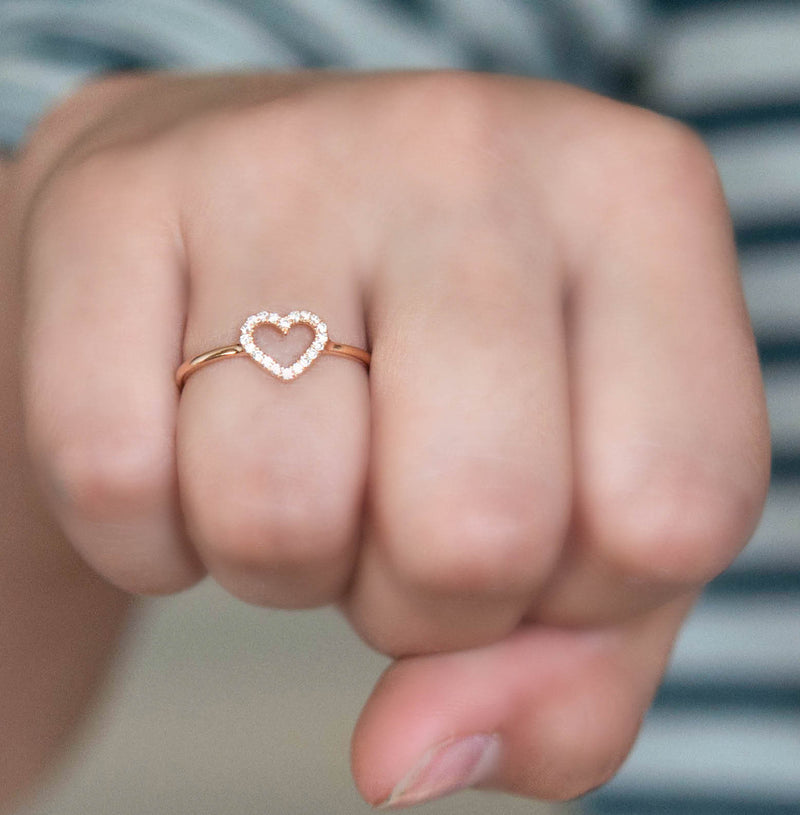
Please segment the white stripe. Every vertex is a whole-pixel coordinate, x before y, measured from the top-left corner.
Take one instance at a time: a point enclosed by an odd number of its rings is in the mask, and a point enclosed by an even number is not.
[[[732,713],[721,714],[703,713],[680,714],[669,710],[653,713],[645,724],[640,739],[620,774],[608,787],[609,792],[626,790],[660,794],[743,795],[795,803],[800,796],[800,714]]]
[[[307,18],[309,26],[318,31],[318,35],[331,51],[340,54],[341,63],[356,68],[402,68],[467,67],[467,55],[450,39],[428,26],[424,26],[393,11],[386,6],[354,0],[328,0],[323,3],[318,0],[293,0],[292,9]]]
[[[755,332],[761,338],[777,340],[800,340],[800,243],[792,245],[774,246],[750,250],[741,254],[740,260],[744,290]]]
[[[800,570],[800,481],[789,480],[773,484],[770,490],[762,519],[751,541],[732,566],[730,571],[741,571],[753,568],[760,569],[787,569]]]
[[[701,11],[680,15],[672,24],[659,27],[658,40],[654,42],[650,62],[652,68],[645,90],[648,100],[660,107],[686,114],[719,106],[758,104],[796,99],[800,85],[800,9],[787,3],[775,4],[765,2],[725,2]]]
[[[717,162],[732,213],[738,224],[761,223],[778,218],[796,218],[800,212],[800,124],[794,122],[780,125],[739,127],[707,139],[707,143]]]
[[[800,676],[800,596],[782,594],[747,597],[704,599],[691,616],[681,633],[668,674],[671,678],[691,682],[701,676],[706,681],[728,680],[741,682],[774,681],[797,681]]]
[[[30,105],[25,95],[34,94],[36,103],[42,97],[50,97],[69,92],[86,79],[87,73],[86,66],[66,65],[59,63],[51,63],[40,60],[16,59],[8,60],[0,59],[0,108],[4,113],[9,109],[27,109]]]

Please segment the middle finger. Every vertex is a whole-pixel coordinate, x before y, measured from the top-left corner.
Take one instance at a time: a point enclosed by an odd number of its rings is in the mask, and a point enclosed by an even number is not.
[[[433,229],[417,228],[386,261],[368,309],[373,343],[372,393],[373,433],[367,528],[359,565],[348,603],[348,615],[358,631],[378,649],[396,655],[469,647],[498,639],[515,628],[556,558],[568,519],[570,474],[569,423],[560,278],[547,240],[534,240],[505,225],[444,225],[439,221]]]

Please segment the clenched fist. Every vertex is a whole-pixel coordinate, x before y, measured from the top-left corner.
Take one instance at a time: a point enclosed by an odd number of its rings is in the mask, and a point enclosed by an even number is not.
[[[353,748],[355,778],[367,800],[402,806],[473,783],[545,798],[573,797],[608,778],[627,753],[664,668],[677,629],[698,590],[731,561],[754,529],[765,496],[769,469],[767,420],[755,348],[738,280],[730,223],[712,161],[697,139],[675,122],[558,83],[454,73],[351,75],[301,74],[236,77],[131,76],[90,86],[47,118],[20,161],[26,186],[24,379],[28,443],[48,500],[73,545],[102,576],[130,592],[175,592],[209,574],[237,597],[255,604],[297,608],[337,602],[364,640],[398,660],[381,680],[357,727]],[[242,320],[261,309],[285,314],[297,308],[321,314],[335,340],[372,351],[371,369],[325,355],[292,383],[279,382],[246,358],[219,362],[193,374],[180,395],[173,378],[182,359],[237,341]],[[309,343],[301,327],[284,338],[266,329],[259,341],[270,354],[290,360]]]

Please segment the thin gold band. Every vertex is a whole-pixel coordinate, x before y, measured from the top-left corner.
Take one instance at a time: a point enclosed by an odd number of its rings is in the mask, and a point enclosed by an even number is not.
[[[249,356],[243,347],[239,343],[214,349],[196,356],[182,363],[176,371],[175,380],[178,389],[182,390],[189,376],[204,367],[218,361],[244,354]],[[360,348],[328,340],[320,353],[354,359],[364,364],[369,369],[371,354]]]

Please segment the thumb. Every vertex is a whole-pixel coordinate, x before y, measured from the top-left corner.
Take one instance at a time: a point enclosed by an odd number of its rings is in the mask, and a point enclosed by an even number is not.
[[[353,738],[352,761],[355,780],[366,801],[385,807],[400,807],[433,799],[470,786],[502,790],[520,795],[551,800],[566,800],[584,793],[610,779],[629,752],[665,668],[677,630],[691,603],[684,598],[627,624],[600,630],[567,630],[530,626],[493,645],[468,651],[403,659],[393,664],[381,678],[359,719]]]

